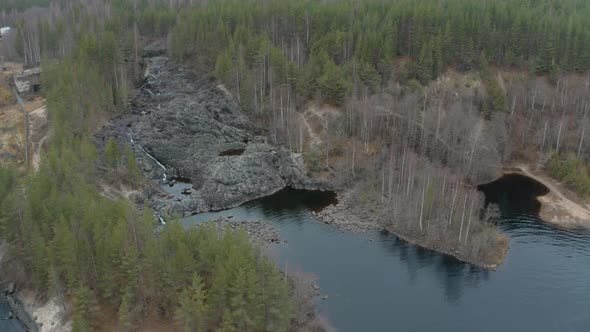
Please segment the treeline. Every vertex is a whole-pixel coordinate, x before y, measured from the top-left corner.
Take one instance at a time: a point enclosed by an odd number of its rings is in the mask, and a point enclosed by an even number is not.
[[[562,155],[554,154],[549,161],[547,169],[551,176],[563,182],[566,186],[582,196],[585,200],[590,196],[590,166],[585,163],[584,160],[580,159],[573,154]]]
[[[26,9],[33,7],[48,7],[52,0],[4,0],[0,5],[0,12],[9,12],[14,10],[19,11],[23,11]]]
[[[91,331],[106,321],[113,322],[122,330],[132,330],[153,318],[176,321],[183,330],[258,331],[285,331],[290,329],[293,312],[292,290],[284,275],[252,245],[245,231],[221,232],[212,225],[186,229],[173,220],[163,227],[159,226],[149,207],[138,209],[125,199],[109,200],[102,195],[97,185],[103,178],[121,172],[128,176],[137,176],[137,167],[128,146],[120,146],[114,139],[106,142],[104,150],[99,150],[92,139],[94,131],[111,117],[127,109],[128,68],[123,60],[128,45],[125,32],[133,31],[134,21],[127,21],[111,7],[113,18],[98,25],[75,25],[75,39],[71,41],[76,47],[58,62],[48,60],[43,63],[43,84],[51,127],[51,136],[46,153],[37,172],[23,176],[11,169],[0,169],[0,235],[10,244],[11,254],[21,265],[3,273],[12,273],[22,282],[27,282],[41,294],[73,301],[73,327],[75,331]],[[70,38],[69,34],[59,38]]]
[[[504,160],[515,158],[531,158],[531,152],[542,153],[550,147],[576,152],[583,142],[587,103],[582,97],[588,85],[567,80],[566,71],[583,73],[590,68],[589,5],[574,1],[497,1],[491,2],[452,0],[446,1],[347,2],[341,1],[323,3],[302,1],[220,1],[182,11],[170,37],[171,53],[175,58],[206,70],[215,69],[215,74],[234,94],[244,109],[265,120],[273,140],[283,142],[297,152],[307,152],[308,156],[329,155],[330,151],[304,151],[305,127],[301,122],[302,110],[310,100],[340,105],[349,121],[333,139],[340,140],[345,137],[361,140],[364,144],[389,144],[390,124],[382,119],[402,119],[411,137],[401,136],[402,141],[412,140],[410,147],[421,146],[419,140],[435,137],[433,148],[445,150],[446,155],[434,159],[445,164],[461,164],[457,172],[475,180],[487,179]],[[483,85],[482,89],[474,88],[474,95],[456,97],[452,87],[430,88],[428,83],[450,67],[460,70],[475,69]],[[503,81],[495,72],[498,66],[547,75],[549,82],[540,79]],[[349,143],[341,147],[339,151],[351,149]],[[531,142],[537,149],[526,149]],[[334,128],[327,121],[322,125]]]
[[[465,0],[437,1],[402,1],[391,2],[376,1],[356,2],[337,1],[324,3],[307,1],[219,1],[182,12],[172,34],[172,53],[177,57],[201,62],[210,68],[217,60],[219,77],[238,94],[247,108],[254,109],[262,99],[269,98],[267,88],[271,84],[286,85],[296,95],[309,97],[318,92],[329,102],[341,103],[352,86],[355,74],[367,88],[376,89],[393,77],[394,58],[408,57],[413,60],[404,70],[394,73],[399,77],[415,78],[424,83],[435,78],[450,65],[462,69],[479,68],[483,61],[498,65],[530,68],[533,72],[544,73],[560,69],[584,71],[590,68],[590,37],[587,16],[590,12],[590,5],[575,1],[502,1],[486,2]],[[328,88],[324,82],[332,78],[335,84]]]
[[[413,79],[425,83],[437,77],[450,65],[460,69],[481,68],[491,64],[527,68],[536,73],[553,73],[562,70],[582,72],[590,68],[590,38],[588,16],[590,8],[584,1],[496,1],[489,3],[469,0],[384,2],[376,0],[363,2],[334,1],[325,3],[309,1],[246,1],[224,0],[196,6],[192,1],[131,1],[115,0],[106,5],[89,0],[69,3],[54,0],[55,17],[18,22],[17,48],[22,57],[36,60],[64,56],[76,38],[76,27],[83,25],[92,31],[100,30],[105,17],[111,17],[107,24],[118,26],[119,37],[128,51],[138,45],[138,35],[163,38],[171,31],[171,51],[175,57],[205,66],[208,70],[216,66],[218,75],[239,98],[245,109],[261,109],[265,103],[289,93],[292,97],[321,97],[326,101],[339,104],[351,93],[366,88],[374,92],[394,79],[404,82]],[[413,60],[401,66],[393,60],[406,58]],[[287,90],[271,97],[271,88]],[[83,3],[89,7],[89,11],[83,10]],[[111,11],[121,14],[113,18]]]
[[[71,298],[73,302],[73,327],[75,331],[91,331],[114,318],[108,317],[113,309],[118,313],[118,325],[121,330],[132,330],[153,316],[175,321],[187,331],[219,329],[225,331],[285,331],[289,329],[292,310],[291,291],[284,277],[270,261],[255,250],[245,232],[228,231],[221,235],[213,225],[184,230],[178,222],[170,222],[157,233],[152,213],[146,207],[141,214],[126,200],[112,201],[101,196],[97,191],[95,185],[86,181],[88,176],[79,173],[73,151],[62,149],[59,156],[53,150],[37,174],[28,178],[25,187],[26,197],[21,194],[15,172],[7,170],[0,171],[1,188],[0,203],[3,209],[0,216],[2,236],[11,243],[11,254],[22,262],[27,276],[35,288],[49,296]]]

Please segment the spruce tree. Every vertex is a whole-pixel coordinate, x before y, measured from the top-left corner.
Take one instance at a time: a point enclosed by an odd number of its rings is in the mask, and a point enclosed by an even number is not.
[[[105,159],[107,166],[114,170],[117,168],[119,159],[119,150],[118,145],[116,141],[113,137],[109,137],[106,144],[104,153]]]
[[[420,52],[416,68],[417,70],[416,76],[422,84],[426,83],[432,79],[433,60],[432,55],[431,43],[427,41],[423,46]]]
[[[194,273],[192,283],[190,286],[183,290],[179,298],[179,307],[176,311],[176,319],[181,322],[185,331],[207,331],[208,314],[207,297],[203,280],[198,273]]]
[[[330,59],[325,62],[323,75],[318,80],[319,89],[323,100],[336,105],[341,105],[344,101],[344,99],[350,87],[350,84],[346,76],[345,72]]]

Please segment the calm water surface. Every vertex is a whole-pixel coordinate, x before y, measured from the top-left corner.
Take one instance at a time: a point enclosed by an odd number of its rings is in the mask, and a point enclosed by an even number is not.
[[[202,214],[183,219],[184,223],[189,224],[222,216],[233,216],[237,220],[270,220],[287,243],[272,247],[279,263],[289,269],[315,273],[322,295],[329,295],[327,300],[318,300],[319,311],[340,331],[590,331],[590,232],[579,229],[558,229],[545,224],[534,215],[539,205],[531,194],[535,190],[518,183],[508,181],[492,188],[482,188],[490,201],[500,204],[503,215],[499,228],[511,237],[510,249],[504,263],[495,271],[486,271],[461,263],[454,259],[409,245],[393,236],[386,236],[379,233],[355,234],[343,232],[316,221],[310,212],[332,202],[334,198],[332,194],[290,190],[284,190],[272,196],[254,201],[230,210]]]
[[[485,271],[459,262],[454,259],[409,245],[393,236],[386,236],[378,233],[354,234],[339,231],[333,227],[317,222],[310,211],[319,209],[335,200],[331,193],[284,190],[272,196],[247,203],[237,208],[219,212],[201,214],[183,219],[183,223],[190,224],[224,215],[245,220],[270,220],[287,242],[271,248],[281,266],[287,265],[288,269],[314,273],[323,295],[329,295],[327,300],[318,300],[319,310],[339,331],[590,331],[590,232],[580,229],[559,229],[544,223],[535,216],[539,204],[530,196],[535,190],[517,181],[503,183],[481,188],[491,202],[500,204],[504,216],[498,227],[512,238],[506,261],[495,272]],[[6,309],[0,300],[0,331],[24,331],[15,319],[5,320]],[[185,187],[181,184],[170,189],[175,192]]]
[[[26,330],[22,324],[16,319],[12,317],[10,307],[4,295],[0,293],[0,332],[25,332]]]

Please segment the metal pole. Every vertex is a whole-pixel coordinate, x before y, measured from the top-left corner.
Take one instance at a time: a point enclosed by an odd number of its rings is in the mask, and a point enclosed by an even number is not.
[[[28,171],[29,165],[29,154],[28,133],[28,114],[25,107],[22,99],[15,88],[13,90],[19,104],[22,110],[24,117],[25,121],[24,126],[25,148],[25,167],[26,171]]]

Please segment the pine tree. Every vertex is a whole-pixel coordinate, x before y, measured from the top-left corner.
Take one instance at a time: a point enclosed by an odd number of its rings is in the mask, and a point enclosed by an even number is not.
[[[84,332],[93,330],[92,322],[94,318],[96,310],[96,303],[93,295],[87,287],[81,286],[76,289],[73,296],[74,306],[73,319],[73,323],[72,328],[74,332]]]
[[[105,161],[108,167],[109,167],[113,170],[117,169],[119,158],[119,154],[118,145],[116,141],[113,137],[109,137],[106,144],[105,149],[104,156],[105,154]]]
[[[360,62],[358,65],[358,73],[361,80],[373,93],[377,92],[381,85],[381,78],[379,74],[371,64],[364,62]]]
[[[291,318],[291,314],[293,311],[293,302],[290,295],[290,290],[287,284],[285,284],[283,275],[272,262],[265,258],[263,258],[258,267],[260,275],[261,284],[258,288],[260,301],[263,305],[263,312],[265,313],[263,318],[264,326],[260,326],[269,331],[285,331],[289,330]]]
[[[345,72],[330,59],[325,62],[323,74],[318,80],[318,84],[321,96],[324,101],[338,105],[342,104],[346,95],[349,92],[350,84],[347,78]]]
[[[554,30],[550,27],[546,27],[546,33],[542,42],[541,48],[538,55],[536,64],[538,73],[547,73],[551,72],[554,68],[556,59],[556,54],[555,43],[556,45]]]
[[[217,331],[220,332],[238,332],[239,330],[235,325],[234,321],[235,321],[230,312],[228,310],[224,315],[222,319],[221,325]]]
[[[480,55],[479,62],[480,71],[482,72],[485,77],[486,75],[487,77],[489,68],[488,67],[488,61],[486,56],[485,51],[482,51]]]
[[[125,155],[127,162],[127,170],[128,178],[134,183],[138,181],[141,175],[137,165],[137,162],[134,154],[133,151],[129,145],[126,145],[125,150]]]
[[[225,84],[228,85],[230,81],[231,60],[225,51],[224,53],[219,54],[215,65],[215,76]]]
[[[68,224],[63,216],[56,225],[55,236],[52,242],[52,245],[54,249],[55,256],[53,259],[60,274],[64,274],[66,284],[70,287],[72,287],[78,283],[78,274],[76,271],[77,267],[76,246],[75,238],[68,225]]]
[[[122,301],[119,307],[119,322],[120,328],[124,331],[131,331],[133,327],[133,319],[131,313],[131,308],[133,299],[132,296],[132,292],[129,286],[124,293]]]
[[[417,64],[417,77],[422,84],[426,83],[432,79],[433,60],[432,55],[431,42],[423,43],[423,46],[420,52]]]
[[[245,331],[254,330],[257,321],[259,321],[258,317],[259,309],[255,292],[256,286],[256,279],[252,270],[245,270],[247,268],[239,267],[234,277],[229,290],[229,298],[231,314],[240,331]]]
[[[176,319],[181,322],[185,331],[206,331],[207,327],[208,311],[206,291],[202,278],[196,273],[194,273],[191,286],[183,290],[179,298],[179,307],[176,311]]]

